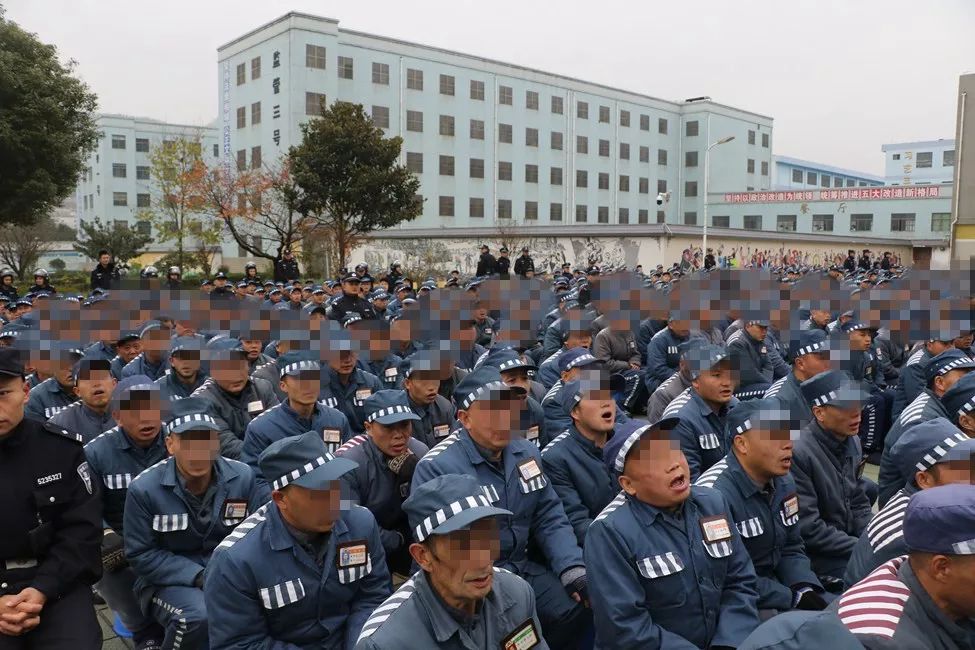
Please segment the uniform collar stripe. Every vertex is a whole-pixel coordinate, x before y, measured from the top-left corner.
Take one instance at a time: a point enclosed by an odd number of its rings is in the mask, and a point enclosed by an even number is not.
[[[397,413],[412,413],[412,411],[409,407],[402,405],[394,405],[392,406],[378,410],[367,417],[366,422],[372,422],[380,418]]]
[[[326,453],[324,456],[320,456],[315,459],[275,480],[272,483],[272,490],[278,490],[282,489],[291,483],[335,458],[331,453]]]
[[[491,503],[485,494],[476,494],[451,503],[433,513],[415,526],[416,541],[423,542],[434,533],[436,529],[445,523],[451,518],[466,510],[479,507],[490,508]]]

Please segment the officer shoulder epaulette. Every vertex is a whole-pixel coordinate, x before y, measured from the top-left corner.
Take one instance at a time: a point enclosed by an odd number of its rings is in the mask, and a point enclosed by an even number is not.
[[[49,432],[78,443],[83,443],[85,438],[80,434],[71,432],[58,425],[49,421],[44,423],[43,428]]]
[[[592,523],[599,521],[606,518],[626,503],[626,492],[621,490],[617,495],[594,519]]]
[[[265,521],[267,509],[272,502],[268,502],[260,507],[243,521],[230,533],[224,538],[216,548],[214,552],[228,549],[242,539],[260,523]]]
[[[421,458],[419,462],[427,461],[437,457],[448,448],[459,440],[459,430],[455,430],[449,434],[446,438],[432,448]]]
[[[862,580],[848,589],[839,599],[838,612],[840,619],[850,632],[857,634],[878,636],[892,638],[895,634],[905,606],[911,594],[910,590],[897,576],[899,568],[906,559],[906,555],[891,560],[882,565]]]
[[[910,497],[901,490],[896,493],[891,499],[871,520],[868,524],[865,531],[873,551],[876,552],[903,536],[903,523]]]
[[[764,394],[764,398],[768,398],[776,396],[780,391],[782,387],[788,379],[789,375],[786,375],[771,384]]]
[[[570,434],[569,430],[564,431],[550,441],[544,448],[541,452],[543,456],[550,450],[558,443],[563,440],[567,438]]]
[[[909,366],[914,365],[920,362],[924,355],[925,349],[922,347],[912,353],[905,363],[905,366]]]
[[[396,610],[411,598],[416,590],[415,586],[416,574],[405,582],[391,595],[376,608],[364,624],[357,641],[357,645],[377,632]]]
[[[548,391],[544,397],[542,401],[543,403],[550,399],[554,398],[562,387],[563,383],[560,378]]]
[[[364,443],[369,438],[368,434],[361,434],[352,438],[342,445],[335,451],[335,455],[340,455]]]
[[[701,474],[694,484],[695,486],[702,487],[713,488],[713,487],[717,480],[728,467],[728,463],[727,458],[723,458],[705,472]]]
[[[899,422],[902,426],[913,423],[919,420],[931,397],[928,393],[922,392],[904,410],[899,418]]]
[[[675,398],[670,403],[665,409],[661,417],[670,417],[676,415],[681,408],[691,400],[691,388],[689,387],[682,392]]]
[[[161,460],[142,471],[136,477],[132,479],[132,484],[144,476],[155,470],[164,466],[171,461],[173,457],[168,457]]]

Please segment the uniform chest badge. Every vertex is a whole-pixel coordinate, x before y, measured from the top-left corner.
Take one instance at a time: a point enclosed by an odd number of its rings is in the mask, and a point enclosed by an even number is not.
[[[360,402],[371,396],[372,392],[370,389],[360,389],[355,392],[355,399]]]
[[[526,433],[526,438],[531,441],[536,441],[539,436],[539,428],[537,425],[529,428]]]
[[[449,425],[445,424],[443,425],[438,425],[433,428],[435,438],[439,438],[446,437],[449,433]]]
[[[87,462],[82,462],[77,468],[77,472],[84,484],[88,493],[92,495],[93,491],[92,482],[88,464]]]
[[[532,479],[536,478],[542,474],[542,471],[535,458],[531,458],[525,461],[524,461],[517,466],[521,477],[525,482],[531,481]]]
[[[761,354],[767,354],[767,350],[766,346],[762,345],[760,349]]]
[[[799,514],[799,506],[797,494],[792,494],[783,501],[783,513],[786,518],[790,518]]]
[[[363,566],[367,563],[368,553],[367,543],[364,541],[354,541],[340,545],[337,549],[336,561],[338,568],[343,569]]]
[[[730,526],[727,519],[724,515],[701,518],[700,524],[705,542],[710,543],[714,543],[728,540],[732,537]]]
[[[254,401],[248,403],[247,408],[248,413],[255,413],[264,410],[264,406],[262,401],[258,400]]]
[[[493,332],[492,328],[488,327],[484,328],[484,333],[487,334],[492,334]]]
[[[395,378],[398,374],[398,370],[395,366],[384,370],[384,377],[387,379],[391,379]]]
[[[247,500],[240,500],[226,499],[223,505],[223,519],[242,519],[247,516]]]
[[[528,650],[539,645],[540,639],[532,619],[529,619],[520,625],[508,636],[501,643],[501,650]]]
[[[323,429],[323,440],[325,443],[336,444],[341,441],[341,435],[340,430],[336,429]]]

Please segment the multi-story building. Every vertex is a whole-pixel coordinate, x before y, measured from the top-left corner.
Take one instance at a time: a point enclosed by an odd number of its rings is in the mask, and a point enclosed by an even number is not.
[[[75,204],[78,221],[92,221],[97,217],[103,223],[121,223],[148,233],[151,229],[149,222],[138,218],[139,210],[150,207],[156,198],[151,177],[150,151],[166,142],[181,138],[201,140],[203,156],[208,163],[215,163],[219,154],[217,129],[212,126],[199,126],[171,124],[152,119],[110,114],[97,116],[97,124],[102,136],[91,154],[75,192]]]
[[[879,186],[884,184],[884,179],[870,174],[855,171],[785,156],[775,155],[773,158],[775,171],[772,189],[780,190],[817,190],[827,188],[846,188]]]
[[[955,139],[941,139],[934,141],[924,141],[886,144],[881,147],[885,157],[885,185],[907,185],[944,184],[953,182],[955,161]]]

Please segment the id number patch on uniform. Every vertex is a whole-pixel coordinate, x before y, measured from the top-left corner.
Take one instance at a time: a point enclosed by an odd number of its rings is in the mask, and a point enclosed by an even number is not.
[[[535,458],[531,458],[525,461],[524,461],[517,466],[522,479],[527,482],[541,475],[542,471]]]
[[[336,429],[323,429],[323,442],[327,443],[336,444],[341,441],[341,434],[340,430]]]
[[[247,500],[236,500],[228,499],[224,501],[223,510],[223,519],[242,519],[247,516]]]
[[[253,401],[248,403],[247,408],[248,413],[253,413],[264,410],[264,406],[262,401]]]
[[[526,433],[526,439],[530,441],[534,441],[538,439],[539,435],[539,428],[537,425],[529,428]]]
[[[449,425],[445,424],[443,425],[438,425],[433,428],[435,438],[439,438],[446,437],[449,433]]]
[[[705,541],[709,543],[713,543],[727,540],[732,537],[731,529],[727,519],[724,515],[711,516],[713,517],[702,518],[700,522],[703,536]]]
[[[367,563],[368,553],[367,543],[364,541],[355,541],[339,545],[337,549],[336,562],[339,569],[363,566]]]
[[[783,510],[785,518],[790,518],[799,514],[799,504],[797,494],[792,494],[783,501]]]
[[[533,620],[529,619],[523,623],[511,634],[502,641],[501,646],[502,650],[528,650],[539,645],[540,639]]]
[[[371,396],[372,392],[370,389],[363,389],[355,391],[355,400],[362,401]]]

